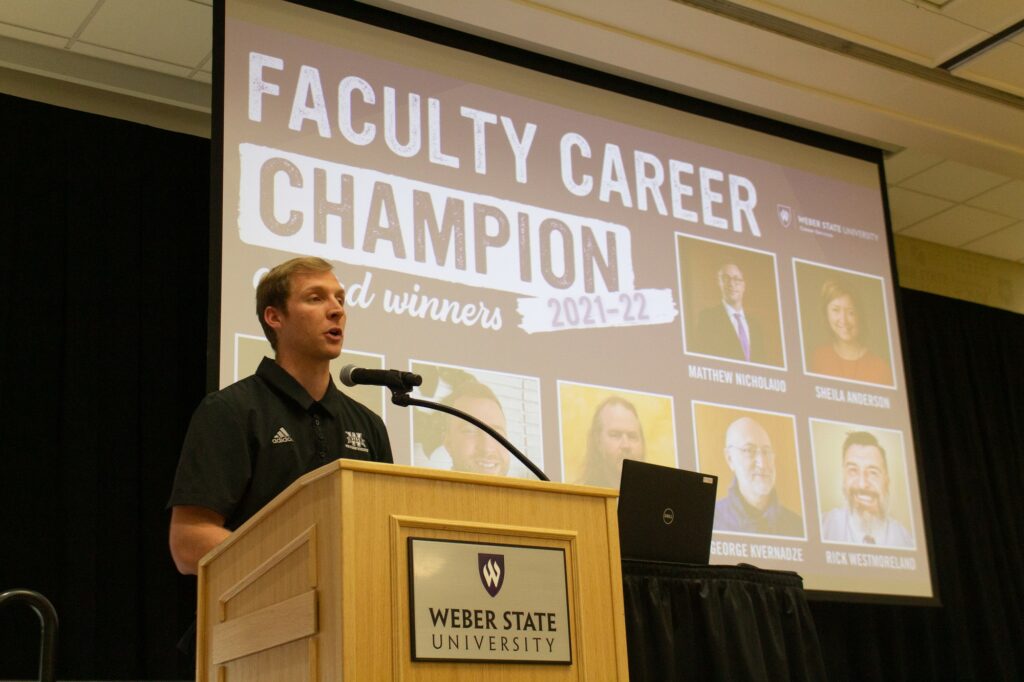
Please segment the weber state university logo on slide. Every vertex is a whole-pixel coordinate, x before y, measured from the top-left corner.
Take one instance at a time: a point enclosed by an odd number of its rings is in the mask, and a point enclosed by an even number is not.
[[[785,228],[789,228],[791,226],[793,215],[792,209],[788,206],[781,204],[777,204],[777,216],[781,225]]]
[[[495,597],[501,589],[504,581],[505,573],[505,555],[478,553],[478,566],[480,578],[484,588],[491,597]]]

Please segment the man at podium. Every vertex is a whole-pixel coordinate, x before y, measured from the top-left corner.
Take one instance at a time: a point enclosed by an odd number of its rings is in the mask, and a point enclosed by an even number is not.
[[[187,433],[168,506],[172,509],[169,544],[178,571],[195,575],[199,559],[297,478],[339,457],[391,463],[392,454],[386,429],[381,418],[337,389],[331,378],[328,364],[341,353],[346,323],[345,292],[332,271],[331,263],[319,258],[305,257],[289,260],[271,269],[259,282],[256,295],[257,314],[265,334],[275,352],[275,359],[264,358],[255,374],[206,397],[195,411]]]

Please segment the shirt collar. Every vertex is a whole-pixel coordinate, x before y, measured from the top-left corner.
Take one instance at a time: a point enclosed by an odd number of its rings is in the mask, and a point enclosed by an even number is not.
[[[847,521],[851,535],[855,541],[863,543],[865,535],[871,535],[874,539],[876,543],[882,543],[888,532],[888,516],[866,528],[857,515],[850,509],[848,504],[847,509]]]
[[[733,499],[738,510],[750,518],[757,518],[762,517],[768,519],[773,519],[778,512],[779,506],[777,502],[777,495],[774,488],[770,494],[770,499],[764,510],[760,510],[750,504],[746,501],[738,487],[738,483],[735,478],[730,485],[729,494]]]
[[[730,318],[734,318],[735,315],[738,314],[742,317],[744,317],[744,313],[742,309],[738,309],[734,308],[727,303],[723,299],[722,303],[725,308],[727,313]]]
[[[323,404],[329,404],[337,400],[340,393],[329,376],[329,385],[321,401],[314,400],[302,385],[297,382],[287,371],[270,358],[264,357],[255,374],[265,381],[276,391],[289,399],[307,412],[317,407],[323,412],[329,415],[330,411],[323,408]]]

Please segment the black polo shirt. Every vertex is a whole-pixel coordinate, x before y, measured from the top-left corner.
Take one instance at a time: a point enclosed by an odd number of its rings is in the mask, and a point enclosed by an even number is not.
[[[192,505],[209,508],[224,516],[226,528],[234,530],[299,477],[331,461],[341,457],[391,463],[393,459],[386,429],[380,417],[338,390],[332,380],[322,400],[316,402],[299,383],[273,360],[264,358],[255,374],[206,397],[194,413],[183,446],[172,493],[167,506]]]

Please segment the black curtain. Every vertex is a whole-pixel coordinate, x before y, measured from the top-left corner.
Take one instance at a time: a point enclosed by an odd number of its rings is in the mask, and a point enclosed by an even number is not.
[[[797,680],[819,682],[827,679],[821,648],[800,575],[787,571],[767,571],[751,566],[698,566],[673,563],[622,560],[622,572],[630,682],[663,682],[667,680],[694,680],[714,682]]]
[[[177,576],[166,549],[167,513],[163,510],[188,418],[204,392],[209,252],[209,141],[0,95],[0,129],[6,161],[0,169],[4,199],[3,332],[0,359],[0,412],[3,416],[0,487],[0,591],[16,587],[39,590],[54,602],[61,619],[57,674],[63,679],[182,679],[192,674],[173,646],[194,615],[194,580]],[[919,444],[919,470],[926,489],[942,608],[818,602],[811,606],[831,680],[1024,679],[1024,596],[1024,520],[1024,316],[906,290],[902,297]],[[0,611],[0,680],[35,677],[39,625],[29,609],[11,604]]]
[[[3,416],[0,515],[0,591],[18,587],[39,590],[55,604],[60,618],[57,671],[60,679],[180,679],[189,675],[173,646],[194,613],[194,582],[178,576],[168,556],[165,505],[187,419],[205,390],[205,371],[209,214],[209,140],[7,97],[0,97],[3,210],[3,350],[0,362],[0,412]],[[15,603],[0,610],[0,679],[36,678],[39,630],[35,614]]]

